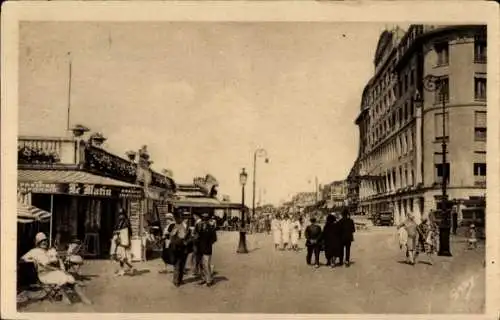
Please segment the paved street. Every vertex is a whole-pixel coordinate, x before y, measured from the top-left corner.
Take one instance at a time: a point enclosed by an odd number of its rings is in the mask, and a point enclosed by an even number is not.
[[[484,248],[474,251],[465,251],[463,240],[456,239],[452,242],[454,258],[436,257],[434,266],[422,263],[412,266],[401,263],[404,257],[398,246],[394,228],[380,227],[372,227],[367,231],[356,233],[352,249],[353,261],[351,268],[337,268],[333,270],[325,267],[315,270],[305,264],[305,252],[274,252],[271,235],[250,235],[248,240],[251,253],[247,255],[236,255],[237,233],[220,233],[215,251],[214,262],[217,273],[217,282],[213,288],[200,287],[188,277],[186,285],[176,289],[171,283],[171,275],[161,274],[162,263],[159,259],[136,265],[142,274],[132,277],[113,277],[114,267],[110,261],[88,261],[82,273],[91,277],[85,289],[88,295],[95,303],[91,306],[77,304],[68,306],[61,303],[37,302],[29,305],[23,310],[31,312],[41,311],[60,312],[158,312],[227,313],[231,312],[252,313],[446,313],[451,312],[478,313],[483,311],[485,279],[483,266]]]

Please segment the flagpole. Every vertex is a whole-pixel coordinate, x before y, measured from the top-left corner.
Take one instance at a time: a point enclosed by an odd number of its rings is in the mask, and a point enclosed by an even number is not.
[[[72,65],[71,52],[68,52],[69,62],[69,69],[68,88],[68,93],[67,100],[68,98],[67,105],[67,131],[70,131],[70,117],[71,103],[71,99],[72,79]]]

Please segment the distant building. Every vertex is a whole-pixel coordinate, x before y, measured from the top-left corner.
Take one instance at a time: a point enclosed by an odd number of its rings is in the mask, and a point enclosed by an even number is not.
[[[325,208],[330,209],[341,207],[343,207],[347,198],[347,180],[341,180],[339,181],[334,181],[330,183],[323,186],[322,191],[322,198],[325,202]]]
[[[359,185],[359,199],[358,210],[367,213],[389,210],[394,212],[396,224],[410,212],[414,213],[419,220],[435,208],[440,197],[443,172],[448,172],[448,199],[463,199],[472,196],[485,196],[486,181],[486,27],[478,25],[431,26],[411,25],[406,32],[398,28],[383,32],[380,36],[374,59],[375,73],[365,86],[359,114],[355,121],[360,131],[359,151],[356,168],[358,172],[347,180],[352,182],[350,197],[353,201],[356,188],[355,180]],[[439,93],[426,91],[423,87],[423,79],[430,74],[437,76],[445,89],[444,98]],[[442,164],[441,142],[445,138],[448,144],[448,163]],[[442,131],[442,98],[446,104],[446,136]],[[415,98],[418,93],[423,99],[419,103]]]
[[[365,214],[360,210],[359,203],[359,185],[360,185],[358,177],[359,169],[359,162],[360,161],[356,160],[347,177],[346,182],[347,189],[346,200],[349,211],[354,214]]]
[[[314,192],[301,192],[292,197],[292,202],[294,207],[299,208],[304,208],[306,207],[315,205],[317,201],[317,194]]]

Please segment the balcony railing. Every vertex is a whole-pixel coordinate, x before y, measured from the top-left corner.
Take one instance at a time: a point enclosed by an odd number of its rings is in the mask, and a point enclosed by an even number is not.
[[[54,137],[36,137],[20,136],[18,139],[18,164],[24,165],[28,164],[43,165],[66,164],[78,164],[78,156],[76,150],[76,141],[70,138]]]

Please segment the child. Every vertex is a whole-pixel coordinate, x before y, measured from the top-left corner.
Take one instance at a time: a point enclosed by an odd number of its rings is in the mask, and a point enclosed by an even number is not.
[[[477,248],[477,241],[475,225],[471,223],[469,231],[468,245],[468,249],[473,249]]]

